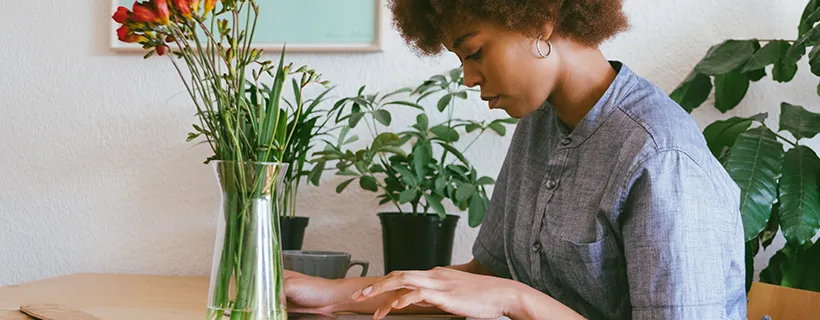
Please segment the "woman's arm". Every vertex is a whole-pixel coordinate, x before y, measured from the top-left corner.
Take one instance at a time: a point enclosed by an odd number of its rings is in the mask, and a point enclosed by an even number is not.
[[[362,301],[355,301],[351,298],[355,292],[360,291],[364,288],[380,281],[384,277],[355,277],[336,280],[324,279],[305,275],[291,271],[285,269],[285,280],[286,292],[292,311],[333,313],[340,312],[347,312],[372,314],[383,305],[396,300],[403,295],[409,293],[409,290],[399,290],[376,297]],[[474,259],[468,263],[446,267],[451,269],[481,275],[490,275],[490,271]],[[438,307],[431,307],[413,306],[400,311],[400,313],[414,313],[433,314],[444,313]]]
[[[534,289],[528,286],[521,284],[517,291],[518,293],[514,303],[511,307],[506,316],[514,320],[547,319],[585,319],[573,310],[541,292]]]

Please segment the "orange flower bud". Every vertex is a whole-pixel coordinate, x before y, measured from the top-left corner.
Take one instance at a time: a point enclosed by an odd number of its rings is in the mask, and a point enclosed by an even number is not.
[[[169,8],[167,2],[167,0],[155,0],[155,7],[157,14],[160,19],[159,23],[166,25],[170,24],[170,15]]]
[[[176,38],[174,36],[168,35],[165,39],[166,42],[170,43],[174,43],[176,40]]]
[[[131,15],[133,13],[128,9],[126,7],[120,6],[117,10],[112,17],[116,22],[121,24],[126,22]]]
[[[156,47],[156,51],[159,56],[163,56],[167,51],[168,47],[164,45],[161,45]]]
[[[172,2],[174,7],[175,7],[180,14],[187,18],[191,18],[191,7],[187,0],[173,0]]]
[[[117,29],[117,35],[119,40],[124,42],[129,34],[131,33],[128,27],[124,25]]]
[[[199,10],[200,0],[188,0],[190,4],[192,11],[192,12],[197,13]]]
[[[147,41],[147,38],[141,34],[137,34],[131,31],[127,26],[123,25],[117,31],[117,35],[119,40],[123,42],[130,43],[138,43]]]
[[[216,0],[205,0],[204,3],[204,11],[203,16],[207,16],[207,14],[214,10],[214,9],[216,5]]]

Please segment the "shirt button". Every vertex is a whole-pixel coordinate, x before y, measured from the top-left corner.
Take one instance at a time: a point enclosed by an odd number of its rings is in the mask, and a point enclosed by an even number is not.
[[[572,139],[568,138],[565,138],[561,140],[560,144],[564,146],[566,146],[572,143]]]
[[[548,180],[546,183],[546,185],[547,189],[552,190],[556,188],[557,186],[557,182],[553,180]]]
[[[539,252],[542,248],[542,244],[541,246],[540,242],[537,242],[532,245],[532,251],[535,252]]]

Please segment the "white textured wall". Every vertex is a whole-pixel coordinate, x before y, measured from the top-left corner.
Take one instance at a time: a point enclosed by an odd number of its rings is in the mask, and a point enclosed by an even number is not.
[[[105,0],[41,1],[9,1],[0,12],[0,26],[3,34],[0,58],[0,136],[2,140],[0,174],[0,286],[78,272],[96,272],[207,275],[211,259],[218,194],[211,168],[201,164],[209,150],[184,142],[194,111],[167,59],[142,60],[139,56],[115,54],[108,50],[109,2]],[[628,0],[627,7],[634,29],[605,45],[606,53],[670,92],[710,46],[728,37],[795,38],[795,22],[801,12],[804,1],[734,0],[662,1]],[[333,190],[340,180],[327,174],[321,188],[305,188],[300,197],[299,213],[312,217],[305,245],[307,249],[343,250],[373,263],[373,273],[381,273],[381,240],[377,201],[369,194],[353,188],[340,197]],[[350,94],[363,83],[375,90],[389,90],[415,84],[429,76],[459,65],[454,56],[422,60],[409,51],[386,22],[387,35],[383,54],[309,54],[288,56],[298,64],[311,65],[340,86],[338,94]],[[744,104],[725,116],[708,107],[693,113],[702,127],[717,119],[766,111],[776,118],[782,100],[820,110],[814,90],[818,80],[803,67],[794,82],[783,85],[766,80],[753,84]],[[509,140],[489,136],[467,154],[486,175],[496,176]],[[462,220],[457,237],[454,263],[470,260],[470,247],[476,233]],[[480,101],[462,109],[459,116],[477,119],[504,115],[487,111]],[[757,267],[762,267],[767,260],[760,259]]]

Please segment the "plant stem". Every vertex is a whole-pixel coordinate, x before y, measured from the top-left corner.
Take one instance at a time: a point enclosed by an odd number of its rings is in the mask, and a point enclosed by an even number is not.
[[[776,132],[772,131],[775,135],[777,137],[785,141],[790,144],[794,147],[798,146],[797,145],[797,143],[793,142],[782,136]]]

